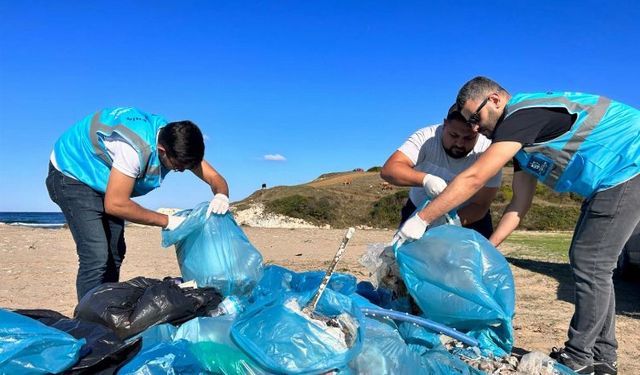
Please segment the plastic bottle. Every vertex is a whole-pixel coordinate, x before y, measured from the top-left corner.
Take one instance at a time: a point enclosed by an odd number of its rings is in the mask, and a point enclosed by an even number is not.
[[[244,310],[244,305],[238,297],[234,296],[227,296],[217,307],[217,308],[210,312],[209,316],[213,317],[223,315],[236,315]]]

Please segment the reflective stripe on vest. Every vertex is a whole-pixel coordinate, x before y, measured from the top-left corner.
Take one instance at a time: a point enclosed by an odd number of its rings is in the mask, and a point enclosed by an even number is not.
[[[98,132],[110,134],[115,131],[128,140],[137,151],[138,149],[141,154],[141,162],[146,163],[144,175],[149,175],[160,174],[160,167],[157,165],[152,165],[149,161],[151,155],[147,143],[134,132],[125,126],[121,124],[109,126],[100,122],[102,111],[98,111],[92,118],[89,135],[96,156],[103,160],[107,165],[111,165],[112,161],[110,159],[105,153],[98,136]]]

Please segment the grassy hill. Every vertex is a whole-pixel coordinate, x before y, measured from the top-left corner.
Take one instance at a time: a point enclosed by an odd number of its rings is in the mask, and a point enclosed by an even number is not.
[[[565,193],[561,194],[554,192],[541,183],[537,183],[536,192],[530,209],[523,222],[521,222],[519,229],[534,230],[557,231],[563,230],[573,231],[579,215],[582,198],[574,194]],[[492,216],[495,226],[496,224],[513,195],[512,188],[513,168],[511,166],[503,168],[503,175],[501,187],[492,205]]]
[[[376,168],[371,168],[376,171],[358,171],[327,173],[308,183],[291,186],[279,186],[267,189],[258,190],[244,200],[233,204],[237,210],[242,210],[256,204],[262,204],[267,212],[299,218],[318,225],[328,224],[335,228],[364,225],[377,228],[396,228],[399,222],[400,210],[408,196],[408,188],[391,186],[381,179]],[[522,229],[541,230],[572,230],[579,213],[580,199],[567,194],[556,194],[539,183],[532,208],[522,224]],[[512,175],[512,167],[506,167],[503,172],[503,181],[501,189],[492,207],[494,221],[498,219],[512,195],[511,185]]]

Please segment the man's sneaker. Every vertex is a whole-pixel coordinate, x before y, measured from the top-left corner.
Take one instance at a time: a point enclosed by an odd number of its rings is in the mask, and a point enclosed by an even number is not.
[[[587,374],[594,375],[594,364],[581,364],[572,358],[565,352],[564,348],[557,348],[555,346],[549,356],[554,359],[559,363],[567,367],[572,370],[578,374]]]
[[[617,375],[617,363],[616,361],[610,362],[601,361],[597,360],[594,360],[593,367],[594,367],[595,375]]]

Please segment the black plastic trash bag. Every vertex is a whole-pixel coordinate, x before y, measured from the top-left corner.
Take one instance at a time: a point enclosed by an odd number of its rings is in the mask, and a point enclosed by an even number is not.
[[[114,330],[121,339],[125,339],[138,333],[155,324],[162,323],[179,324],[195,317],[205,315],[218,306],[223,298],[216,288],[188,288],[182,289],[171,280],[163,281],[141,277],[137,277],[128,281],[119,283],[107,283],[97,287],[90,291],[81,299],[74,312],[75,318],[102,324]]]
[[[117,336],[113,330],[101,324],[69,318],[55,311],[40,309],[26,309],[13,311],[39,321],[46,325],[63,331],[78,339],[84,338],[86,342],[80,352],[80,360],[63,374],[99,374],[103,375],[114,374],[124,364],[137,354],[141,346],[141,340],[126,343]]]

